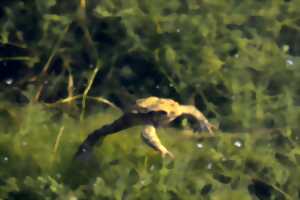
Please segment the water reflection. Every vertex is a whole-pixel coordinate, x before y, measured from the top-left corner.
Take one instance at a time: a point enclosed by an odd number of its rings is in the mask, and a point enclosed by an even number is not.
[[[212,164],[210,161],[207,166],[207,169],[211,170],[213,165]]]
[[[234,142],[234,146],[238,147],[239,148],[243,147],[242,146],[242,142],[238,140]]]
[[[8,161],[8,157],[6,156],[4,156],[3,159],[6,163]]]
[[[5,82],[7,85],[11,85],[13,83],[13,79],[11,78],[8,78],[8,80],[7,78]]]
[[[294,65],[294,61],[290,59],[287,59],[286,62],[287,65]]]
[[[197,148],[201,148],[200,149],[204,147],[202,143],[197,143],[196,147],[197,145]]]

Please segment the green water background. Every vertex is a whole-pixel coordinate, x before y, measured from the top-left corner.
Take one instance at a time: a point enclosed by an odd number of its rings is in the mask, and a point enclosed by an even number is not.
[[[4,0],[0,4],[0,198],[7,199],[300,199],[299,171],[300,155],[299,143],[300,99],[300,2],[296,0],[266,0],[262,1],[178,0],[166,1],[116,0],[46,1]],[[122,113],[111,104],[121,107],[135,99],[152,95],[171,98],[185,104],[193,104],[206,114],[211,121],[221,129],[214,138],[193,134],[185,120],[179,120],[169,128],[158,130],[163,143],[177,156],[175,160],[162,160],[158,154],[143,144],[140,139],[141,126],[106,138],[102,145],[97,146],[94,161],[87,163],[74,163],[72,157],[78,146],[89,132],[117,118]]]

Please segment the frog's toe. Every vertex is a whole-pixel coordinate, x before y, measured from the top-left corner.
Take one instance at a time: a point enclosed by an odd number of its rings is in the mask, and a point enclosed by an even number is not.
[[[162,156],[163,158],[168,157],[172,159],[175,159],[175,157],[173,153],[169,151],[168,151],[164,153],[162,153]]]
[[[215,126],[207,122],[208,123],[201,122],[196,124],[193,127],[193,131],[198,133],[203,132],[208,132],[213,135],[214,133],[215,128],[216,130]]]

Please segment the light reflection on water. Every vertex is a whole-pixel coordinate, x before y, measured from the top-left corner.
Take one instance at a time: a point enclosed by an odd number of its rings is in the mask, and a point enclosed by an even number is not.
[[[207,166],[207,169],[211,170],[213,165],[210,161]]]
[[[241,148],[243,145],[241,141],[238,140],[234,142],[234,146],[239,147],[237,148]]]
[[[294,65],[294,61],[290,59],[287,59],[286,62],[287,65]]]
[[[8,157],[6,156],[4,156],[3,159],[6,163],[8,161]]]
[[[201,148],[200,149],[204,147],[202,143],[197,143],[196,147],[197,145],[197,148]]]
[[[8,85],[10,85],[15,81],[11,78],[7,78],[9,79],[6,79],[5,83]]]

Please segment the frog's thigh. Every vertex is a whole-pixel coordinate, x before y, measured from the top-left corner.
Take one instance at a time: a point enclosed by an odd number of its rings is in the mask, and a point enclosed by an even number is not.
[[[158,151],[164,155],[164,154],[168,153],[168,150],[161,144],[160,140],[157,135],[155,127],[152,125],[146,125],[143,129],[141,135],[144,142],[152,148]]]

